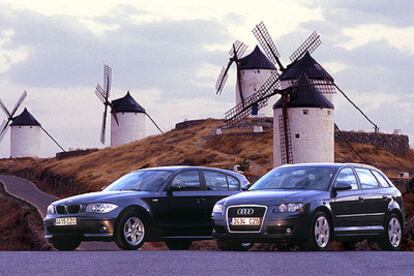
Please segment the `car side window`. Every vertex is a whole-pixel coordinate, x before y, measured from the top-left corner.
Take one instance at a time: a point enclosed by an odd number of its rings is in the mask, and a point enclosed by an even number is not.
[[[227,176],[228,187],[229,185],[229,190],[232,191],[240,190],[240,182],[234,177],[227,175],[226,178]]]
[[[375,176],[380,184],[380,186],[386,188],[390,187],[389,183],[388,182],[384,177],[383,175],[376,171],[372,171],[372,172]]]
[[[172,190],[181,191],[196,191],[201,190],[201,184],[199,175],[198,171],[186,171],[180,173],[174,177],[171,187],[174,189]]]
[[[362,189],[367,189],[378,188],[379,186],[379,184],[377,180],[374,176],[369,169],[356,168],[356,171],[358,175],[361,185]]]
[[[339,173],[336,180],[336,183],[342,182],[347,184],[351,185],[353,191],[354,190],[358,189],[358,186],[356,177],[352,169],[350,168],[343,168]]]
[[[221,173],[209,171],[203,171],[206,183],[206,189],[210,191],[226,191],[228,190],[228,186],[227,182],[226,175]]]

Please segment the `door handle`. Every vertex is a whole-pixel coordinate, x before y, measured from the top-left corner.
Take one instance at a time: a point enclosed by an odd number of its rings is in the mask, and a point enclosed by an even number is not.
[[[205,201],[205,198],[199,198],[201,199],[197,199],[196,201],[199,205],[200,204]]]
[[[364,198],[361,196],[358,197],[359,201],[364,201]]]

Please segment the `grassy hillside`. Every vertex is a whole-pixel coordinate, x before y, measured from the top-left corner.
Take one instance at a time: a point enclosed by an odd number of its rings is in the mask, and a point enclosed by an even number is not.
[[[210,119],[183,129],[174,129],[163,135],[152,136],[136,142],[116,147],[103,149],[85,156],[69,158],[64,160],[48,159],[0,159],[0,172],[20,174],[33,180],[37,180],[44,190],[60,196],[64,196],[84,192],[98,190],[124,174],[137,169],[148,167],[183,164],[188,165],[204,165],[231,169],[236,164],[241,164],[247,168],[246,174],[252,182],[272,168],[272,129],[266,124],[263,133],[254,133],[236,129],[229,129],[219,136],[215,134],[216,128],[224,126],[223,121]],[[392,178],[402,171],[408,171],[414,174],[414,155],[412,151],[405,156],[397,156],[369,145],[355,144],[353,145],[368,162],[382,169]],[[346,144],[335,144],[335,159],[339,162],[360,161]],[[249,127],[248,122],[245,127]]]

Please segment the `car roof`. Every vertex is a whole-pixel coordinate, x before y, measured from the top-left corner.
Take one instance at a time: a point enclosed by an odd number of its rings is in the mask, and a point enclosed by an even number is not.
[[[203,166],[192,166],[181,165],[177,166],[165,166],[155,167],[140,169],[141,170],[159,170],[178,171],[190,169],[196,169],[213,170],[218,171],[229,174],[240,176],[242,176],[243,175],[239,173],[234,171],[218,168]]]
[[[362,167],[364,168],[377,170],[379,169],[375,167],[370,165],[358,163],[342,163],[337,162],[333,163],[305,163],[289,164],[283,165],[283,167],[288,166],[306,166],[313,167],[317,166],[317,167],[336,168],[340,168],[349,166],[356,167]]]

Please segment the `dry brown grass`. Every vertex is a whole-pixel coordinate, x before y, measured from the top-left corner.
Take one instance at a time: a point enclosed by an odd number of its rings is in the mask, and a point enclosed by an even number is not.
[[[268,171],[272,166],[272,129],[267,129],[262,133],[251,133],[227,130],[223,135],[214,135],[216,128],[223,126],[223,121],[210,119],[188,128],[177,130],[172,130],[163,135],[151,136],[136,142],[116,147],[103,149],[85,156],[75,157],[59,161],[54,158],[46,159],[6,159],[0,160],[0,172],[17,173],[33,180],[42,180],[41,187],[47,191],[62,196],[97,190],[130,171],[147,167],[184,164],[189,165],[204,165],[230,169],[235,164],[248,164],[247,176],[252,180],[254,180]],[[401,171],[408,171],[414,174],[414,153],[411,152],[405,156],[397,156],[369,145],[355,144],[354,146],[368,162],[382,169],[390,176],[395,176]],[[335,158],[337,162],[360,161],[346,144],[336,144],[335,150],[336,154]]]

